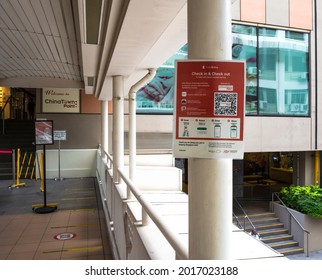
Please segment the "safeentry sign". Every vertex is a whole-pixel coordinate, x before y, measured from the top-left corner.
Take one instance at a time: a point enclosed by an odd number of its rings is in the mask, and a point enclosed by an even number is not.
[[[174,156],[180,158],[225,158],[242,159],[244,152],[244,124],[245,90],[245,66],[244,62],[236,61],[214,61],[185,60],[176,62],[175,106],[174,130],[175,128],[174,141]]]

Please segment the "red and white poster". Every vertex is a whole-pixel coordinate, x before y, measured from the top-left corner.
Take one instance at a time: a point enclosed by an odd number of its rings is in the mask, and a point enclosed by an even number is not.
[[[35,121],[35,129],[36,145],[47,145],[54,144],[53,133],[53,122],[52,120],[48,120],[40,121],[42,120],[39,120]]]
[[[176,62],[175,108],[175,117],[174,156],[180,158],[225,158],[242,159],[244,152],[244,145],[243,141],[244,133],[245,81],[245,66],[244,62],[236,61],[213,61],[185,60]]]

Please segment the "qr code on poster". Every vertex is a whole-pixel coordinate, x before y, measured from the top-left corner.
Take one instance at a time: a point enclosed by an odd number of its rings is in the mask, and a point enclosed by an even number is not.
[[[214,115],[227,116],[236,116],[237,114],[237,93],[223,93],[215,92],[214,95]]]

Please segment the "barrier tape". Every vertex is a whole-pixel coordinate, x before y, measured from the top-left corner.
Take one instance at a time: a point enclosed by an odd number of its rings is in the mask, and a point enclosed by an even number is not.
[[[0,154],[12,154],[13,153],[12,150],[0,150]]]

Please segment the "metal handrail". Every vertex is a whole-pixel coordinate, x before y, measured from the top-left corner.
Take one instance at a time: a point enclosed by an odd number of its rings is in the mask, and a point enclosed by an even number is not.
[[[294,215],[291,212],[288,207],[287,207],[279,196],[279,193],[277,192],[273,192],[272,195],[272,202],[274,202],[274,198],[275,196],[278,200],[285,208],[289,214],[294,220],[302,230],[302,231],[306,233],[307,240],[306,247],[306,255],[308,258],[309,254],[309,236],[310,232],[304,228]]]
[[[243,227],[237,215],[233,212],[233,216],[237,223],[238,228],[243,229]]]
[[[237,204],[240,209],[243,213],[244,217],[244,224],[243,228],[245,232],[246,230],[246,221],[247,219],[252,228],[252,235],[254,234],[258,236],[259,238],[260,236],[260,235],[257,231],[255,226],[248,216],[243,208],[236,198],[234,196],[234,200]]]
[[[144,216],[147,214],[156,225],[176,252],[179,254],[182,259],[188,259],[188,251],[186,247],[182,245],[181,239],[173,232],[165,221],[163,217],[152,207],[151,203],[144,198],[137,187],[133,183],[123,172],[121,169],[118,169],[118,173],[125,183],[137,200],[141,205],[144,212],[142,214],[142,220],[144,220]],[[142,222],[144,226],[144,221],[142,221]]]
[[[155,211],[150,202],[145,199],[142,195],[139,190],[134,184],[121,169],[117,170],[122,179],[136,199],[140,204],[142,208],[142,225],[145,225],[147,220],[147,214],[162,233],[173,248],[178,254],[183,259],[188,259],[188,252],[187,248],[183,246],[178,236],[171,231],[168,226],[163,217]],[[110,169],[113,165],[113,157],[107,152],[102,150],[102,146],[100,145],[98,146],[102,156],[103,152],[105,154],[110,163]]]
[[[2,133],[4,136],[5,132],[5,127],[4,116],[3,114],[6,107],[9,102],[9,100],[13,98],[13,97],[11,94],[8,99],[6,101],[2,109],[1,110],[0,114],[2,119],[2,125],[3,123],[2,128]]]
[[[0,113],[2,120],[2,135],[4,135],[5,128],[4,125],[4,116],[3,114],[4,110],[6,107],[11,97],[11,94],[8,99],[7,98],[6,102],[2,108]]]

